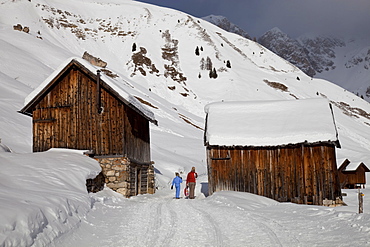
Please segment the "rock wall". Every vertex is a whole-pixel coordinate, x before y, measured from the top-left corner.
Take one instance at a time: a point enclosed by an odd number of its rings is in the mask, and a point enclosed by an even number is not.
[[[114,158],[105,158],[97,159],[102,167],[102,171],[104,175],[106,185],[117,192],[126,196],[130,196],[130,185],[129,181],[130,177],[130,162],[127,158],[123,157],[118,157]]]
[[[133,196],[139,194],[144,194],[148,193],[151,194],[155,193],[155,183],[154,166],[147,164],[140,165],[130,161],[127,157],[106,157],[102,158],[95,158],[100,164],[102,171],[95,179],[87,181],[88,192],[97,192],[103,188],[104,183],[110,188],[115,191],[127,197]]]

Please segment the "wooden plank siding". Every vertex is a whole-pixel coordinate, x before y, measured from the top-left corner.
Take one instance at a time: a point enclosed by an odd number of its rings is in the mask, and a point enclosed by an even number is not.
[[[96,159],[102,168],[101,178],[89,181],[89,188],[92,189],[96,187],[101,188],[102,186],[94,183],[106,183],[108,187],[127,197],[143,193],[155,193],[155,177],[153,163],[150,156],[150,135],[149,122],[157,124],[152,113],[143,107],[116,82],[106,77],[101,78],[99,70],[95,75],[95,69],[84,61],[73,58],[68,64],[56,71],[35,90],[35,95],[19,112],[33,118],[33,152],[47,151],[51,148],[62,148],[84,150],[89,150],[88,155]]]
[[[334,200],[341,195],[338,173],[336,166],[335,149],[334,144],[310,145],[303,144],[299,145],[278,147],[223,147],[217,146],[207,147],[207,157],[209,181],[209,193],[211,194],[217,191],[225,190],[240,191],[248,192],[271,198],[281,202],[289,202],[322,205],[324,199]]]
[[[38,152],[45,151],[51,148],[65,148],[93,150],[95,155],[126,155],[131,159],[137,160],[141,162],[150,162],[149,127],[149,121],[128,106],[124,104],[114,95],[101,87],[101,103],[103,107],[103,112],[99,114],[97,107],[97,90],[96,81],[81,70],[72,67],[67,70],[64,75],[58,78],[58,80],[50,90],[33,108],[33,151]]]
[[[338,169],[341,188],[351,189],[359,187],[364,187],[366,183],[366,172],[370,172],[370,169],[362,162],[357,166],[356,170],[347,170],[347,166],[351,163],[347,158],[341,165]]]
[[[366,183],[366,172],[370,172],[365,167],[361,166],[360,166],[354,171],[342,171],[338,174],[340,174],[340,180],[343,188],[356,188],[356,186],[361,185],[365,185]]]
[[[344,173],[345,178],[343,179],[346,183],[344,185],[345,188],[355,188],[356,186],[357,185],[362,184],[366,184],[366,176],[365,171],[363,171],[360,167],[358,170],[354,171],[348,171]]]

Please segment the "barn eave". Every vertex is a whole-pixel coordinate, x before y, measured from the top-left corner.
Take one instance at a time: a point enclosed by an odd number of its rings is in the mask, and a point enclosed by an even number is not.
[[[50,79],[50,82],[35,95],[22,109],[17,112],[32,117],[32,113],[34,108],[41,100],[46,95],[47,95],[58,82],[59,78],[61,78],[71,69],[79,69],[85,73],[91,79],[96,82],[97,80],[97,75],[87,68],[81,63],[75,59],[72,59],[66,66],[57,73],[54,77]],[[120,101],[129,107],[149,121],[158,126],[157,120],[153,117],[151,117],[144,113],[133,104],[123,97],[111,87],[102,79],[100,79],[101,87],[108,91],[113,95]]]
[[[307,146],[328,145],[333,145],[338,148],[342,148],[341,147],[339,140],[335,140],[337,141],[328,141],[308,142],[306,141],[298,143],[293,143],[277,145],[266,145],[262,146],[250,145],[210,145],[209,142],[205,142],[205,146],[209,149],[215,148],[236,149],[273,149],[279,147],[284,148],[286,147],[291,148],[301,146]]]

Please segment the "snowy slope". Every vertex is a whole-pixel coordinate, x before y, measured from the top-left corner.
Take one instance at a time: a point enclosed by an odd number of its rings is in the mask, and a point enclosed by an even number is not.
[[[186,170],[193,165],[199,165],[202,172],[206,171],[204,161],[204,150],[202,143],[204,120],[204,105],[211,102],[225,100],[246,100],[301,99],[321,96],[326,97],[336,105],[334,113],[339,127],[339,137],[343,148],[338,151],[338,160],[348,158],[354,163],[362,162],[369,163],[370,131],[370,108],[369,104],[343,89],[324,80],[310,78],[294,66],[252,41],[224,31],[203,20],[195,18],[180,12],[132,1],[40,1],[1,1],[1,27],[0,40],[2,44],[0,52],[3,61],[0,66],[0,72],[4,78],[1,91],[5,98],[18,101],[17,105],[11,104],[12,109],[2,108],[7,120],[1,123],[1,140],[17,151],[28,151],[31,140],[31,132],[25,133],[31,127],[29,118],[17,115],[16,111],[21,108],[20,101],[43,81],[66,59],[73,56],[81,57],[85,50],[107,62],[107,68],[122,78],[128,78],[125,83],[128,92],[147,101],[159,122],[159,127],[152,126],[153,159],[163,175],[174,169]],[[24,135],[20,138],[13,138],[13,133],[5,130],[12,128],[16,125],[22,127]],[[9,90],[9,85],[19,85],[16,97],[11,96],[3,90]],[[178,160],[169,161],[165,159],[167,152],[179,154]],[[207,66],[216,69],[218,78],[214,79],[209,77]],[[14,30],[13,26],[18,24],[29,28],[29,32]],[[227,60],[231,65],[231,69],[226,66]],[[194,52],[199,47],[199,56]],[[163,143],[174,143],[174,145],[163,145]]]
[[[370,166],[370,107],[368,103],[342,88],[324,80],[310,78],[294,66],[256,43],[225,31],[205,21],[177,11],[128,0],[77,0],[73,1],[41,0],[24,1],[0,0],[0,133],[1,143],[8,146],[19,155],[25,155],[31,164],[39,162],[31,153],[32,139],[32,126],[30,118],[16,112],[23,107],[26,97],[36,88],[66,60],[72,57],[80,57],[86,51],[108,63],[106,69],[119,76],[114,80],[122,82],[122,88],[134,96],[139,97],[154,114],[159,126],[151,125],[152,159],[155,163],[158,186],[167,197],[171,192],[165,189],[176,171],[186,174],[192,166],[196,167],[202,183],[206,183],[205,149],[203,145],[204,107],[208,103],[219,101],[291,100],[324,97],[332,102],[342,148],[337,151],[338,164],[347,158],[355,165],[362,162]],[[58,229],[58,224],[51,225],[42,221],[13,219],[0,227],[10,231],[15,228],[30,229],[31,243],[41,231]],[[369,233],[370,227],[354,216],[345,214],[345,219],[362,228],[362,232],[356,228],[351,230],[361,235],[357,243],[364,243],[363,236]],[[108,204],[103,199],[99,199],[96,207],[116,209],[113,213],[122,213],[117,209],[127,207],[131,200]],[[0,156],[0,164],[7,167],[9,174],[23,171],[6,166],[11,163],[14,167],[20,162],[15,156],[8,160],[8,153]],[[198,227],[211,227],[215,231],[206,231],[206,235],[215,236],[221,231],[216,223],[224,218],[213,218],[207,224]],[[149,205],[157,206],[158,217],[164,204],[160,194],[146,197],[153,200]],[[182,221],[176,221],[174,211],[182,209],[175,205],[163,213],[171,215],[170,222],[181,225]],[[91,219],[83,220],[89,211],[85,206],[78,215],[80,225],[92,223]],[[195,205],[192,212],[207,218],[210,213],[201,209],[207,206],[206,202],[203,206]],[[84,195],[82,183],[70,189]],[[336,227],[345,232],[352,226],[340,227],[344,223],[340,220]],[[208,67],[216,70],[217,78],[210,78]],[[63,234],[73,227],[66,225],[55,237]],[[319,210],[318,214],[331,215],[331,211]],[[81,162],[76,158],[71,158],[69,165]],[[20,197],[13,201],[14,205],[20,205],[22,201]],[[153,223],[152,227],[164,226],[164,222]],[[8,200],[7,193],[2,191],[2,200]],[[198,196],[207,190],[199,186]],[[252,219],[244,218],[239,227]],[[92,212],[91,216],[103,221],[98,215]],[[22,27],[20,31],[14,29],[19,23]],[[227,238],[219,239],[218,243],[226,242]],[[42,212],[49,209],[41,204]],[[216,199],[208,199],[215,200],[211,205],[219,205]],[[78,179],[84,179],[85,174],[80,174]],[[70,200],[67,194],[62,200]],[[46,234],[39,238],[46,240]],[[281,232],[281,240],[286,236]],[[41,188],[43,182],[37,181]],[[50,180],[56,175],[50,174]],[[198,46],[199,55],[195,54]],[[90,199],[86,197],[83,204]]]
[[[333,208],[285,203],[279,203],[271,199],[247,193],[237,192],[218,192],[206,198],[203,193],[207,179],[205,175],[198,179],[195,200],[173,200],[174,193],[168,188],[159,190],[155,195],[142,195],[128,199],[107,188],[97,194],[86,194],[85,179],[93,177],[100,169],[98,162],[72,150],[55,149],[40,153],[27,153],[19,154],[0,151],[0,184],[0,246],[15,246],[95,247],[108,246],[195,246],[342,246],[369,246],[370,224],[370,196],[364,196],[364,214],[357,214],[356,190],[348,190],[346,200],[349,206]],[[368,194],[369,188],[363,191]]]

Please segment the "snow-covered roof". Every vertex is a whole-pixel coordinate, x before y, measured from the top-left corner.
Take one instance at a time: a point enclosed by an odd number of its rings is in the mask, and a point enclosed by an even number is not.
[[[345,159],[340,165],[338,169],[338,171],[351,172],[356,171],[362,166],[365,170],[366,172],[370,172],[370,169],[363,163],[365,162],[355,163],[351,163],[351,161],[347,159]]]
[[[319,98],[312,99],[273,101],[230,102],[222,102],[212,103],[205,106],[205,111],[207,114],[205,141],[205,145],[228,146],[273,146],[295,144],[309,142],[307,143],[327,142],[339,144],[333,115],[330,104],[327,99]]]
[[[85,68],[93,74],[101,68],[94,66],[87,61],[83,59],[77,57],[73,57],[66,60],[48,77],[32,92],[25,98],[24,106],[20,112],[25,114],[32,103],[44,93],[45,88],[49,87],[53,82],[55,78],[59,76],[59,75],[66,67],[72,63],[76,63]],[[153,112],[151,111],[141,103],[133,96],[125,91],[123,83],[104,75],[102,72],[100,80],[113,90],[114,92],[118,94],[119,98],[124,101],[130,106],[134,108],[144,115],[149,121],[156,123],[155,117]]]

